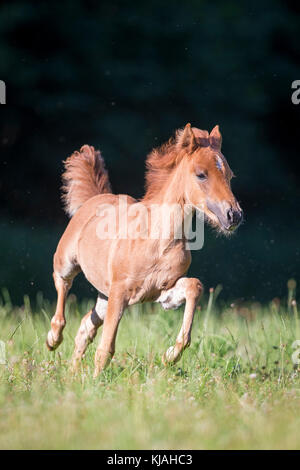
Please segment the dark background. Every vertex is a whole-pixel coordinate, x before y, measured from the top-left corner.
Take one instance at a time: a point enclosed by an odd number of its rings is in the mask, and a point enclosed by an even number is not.
[[[81,2],[72,0],[61,2],[23,1],[2,3],[0,10],[0,77],[7,85],[7,104],[0,107],[1,203],[0,286],[8,289],[14,302],[22,303],[24,293],[34,297],[39,290],[48,298],[56,296],[52,281],[52,255],[68,220],[61,207],[59,190],[63,159],[86,142],[100,148],[105,159],[114,191],[142,197],[144,184],[144,160],[149,150],[168,139],[176,129],[190,122],[197,127],[209,130],[218,123],[223,136],[223,151],[237,177],[233,182],[233,189],[245,212],[246,222],[232,239],[218,237],[207,227],[203,249],[194,253],[190,273],[199,277],[207,288],[222,283],[224,299],[246,298],[264,301],[286,294],[287,279],[299,276],[299,187],[297,181],[299,166],[299,127],[300,107],[291,103],[291,83],[300,77],[300,6],[289,1],[215,2],[207,1],[141,1]],[[91,289],[82,276],[75,284],[75,292],[81,296],[91,295]]]

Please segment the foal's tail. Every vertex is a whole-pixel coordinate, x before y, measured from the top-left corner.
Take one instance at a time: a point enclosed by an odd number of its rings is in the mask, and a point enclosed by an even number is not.
[[[95,195],[103,193],[112,193],[107,171],[105,168],[104,162],[99,151],[95,151],[94,146],[84,145],[80,150],[80,152],[76,151],[64,162],[65,170],[62,176],[63,181],[62,192],[63,190],[62,199],[64,203],[64,209],[71,218],[83,203]]]

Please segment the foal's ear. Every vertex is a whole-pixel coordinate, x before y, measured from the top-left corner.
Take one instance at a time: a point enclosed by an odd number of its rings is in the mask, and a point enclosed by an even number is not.
[[[193,151],[198,147],[195,136],[191,127],[191,123],[188,123],[183,130],[177,131],[177,136],[176,141],[177,139],[177,145],[179,148],[183,148],[190,151]]]
[[[215,148],[221,149],[222,141],[222,136],[219,129],[219,125],[216,125],[212,130],[209,137],[210,137],[210,143],[212,147],[217,147]]]

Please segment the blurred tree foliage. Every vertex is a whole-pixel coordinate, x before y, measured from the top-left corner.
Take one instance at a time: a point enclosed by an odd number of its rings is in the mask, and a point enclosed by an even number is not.
[[[84,143],[90,143],[101,149],[109,171],[114,191],[140,197],[143,193],[144,158],[151,148],[167,140],[175,129],[189,122],[198,127],[209,130],[218,123],[223,134],[223,151],[237,177],[233,182],[233,188],[245,211],[246,223],[232,240],[217,239],[208,230],[203,250],[194,254],[192,273],[198,275],[207,286],[223,283],[226,297],[267,298],[284,293],[287,277],[298,275],[299,259],[298,236],[299,187],[295,178],[299,169],[298,140],[300,107],[291,103],[291,82],[300,78],[299,5],[290,1],[216,2],[201,0],[162,2],[89,1],[35,2],[22,1],[2,3],[0,11],[0,78],[7,84],[7,105],[0,108],[1,190],[1,248],[0,285],[7,286],[18,302],[24,293],[34,294],[39,288],[49,295],[55,295],[50,276],[52,252],[67,221],[61,209],[59,190],[63,159]]]

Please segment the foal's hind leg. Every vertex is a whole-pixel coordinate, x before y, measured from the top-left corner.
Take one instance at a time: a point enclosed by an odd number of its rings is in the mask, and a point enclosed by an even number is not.
[[[69,277],[65,279],[58,274],[59,273],[54,272],[53,275],[55,285],[57,292],[57,304],[55,313],[51,321],[51,328],[47,335],[46,344],[49,350],[51,351],[55,349],[60,345],[63,340],[62,332],[65,326],[66,322],[64,312],[65,307],[65,303],[68,292],[71,287],[74,275],[73,277]]]
[[[157,302],[160,302],[165,309],[170,309],[178,307],[185,302],[185,307],[183,321],[181,329],[177,337],[175,345],[170,347],[163,356],[162,360],[164,364],[177,362],[180,359],[184,349],[190,345],[191,337],[191,332],[195,309],[202,293],[203,289],[201,282],[195,278],[180,278],[172,289],[163,292],[157,300]]]
[[[127,304],[125,300],[123,292],[113,286],[108,301],[101,339],[95,355],[95,363],[94,378],[96,378],[109,363],[113,356],[115,351],[115,342],[119,323],[122,317],[124,309]]]
[[[86,350],[88,346],[94,339],[97,333],[98,328],[102,325],[106,314],[108,299],[107,301],[107,297],[100,293],[99,293],[97,301],[95,307],[88,312],[83,318],[75,339],[75,347],[72,360],[73,369],[76,370],[77,369],[81,359]]]

